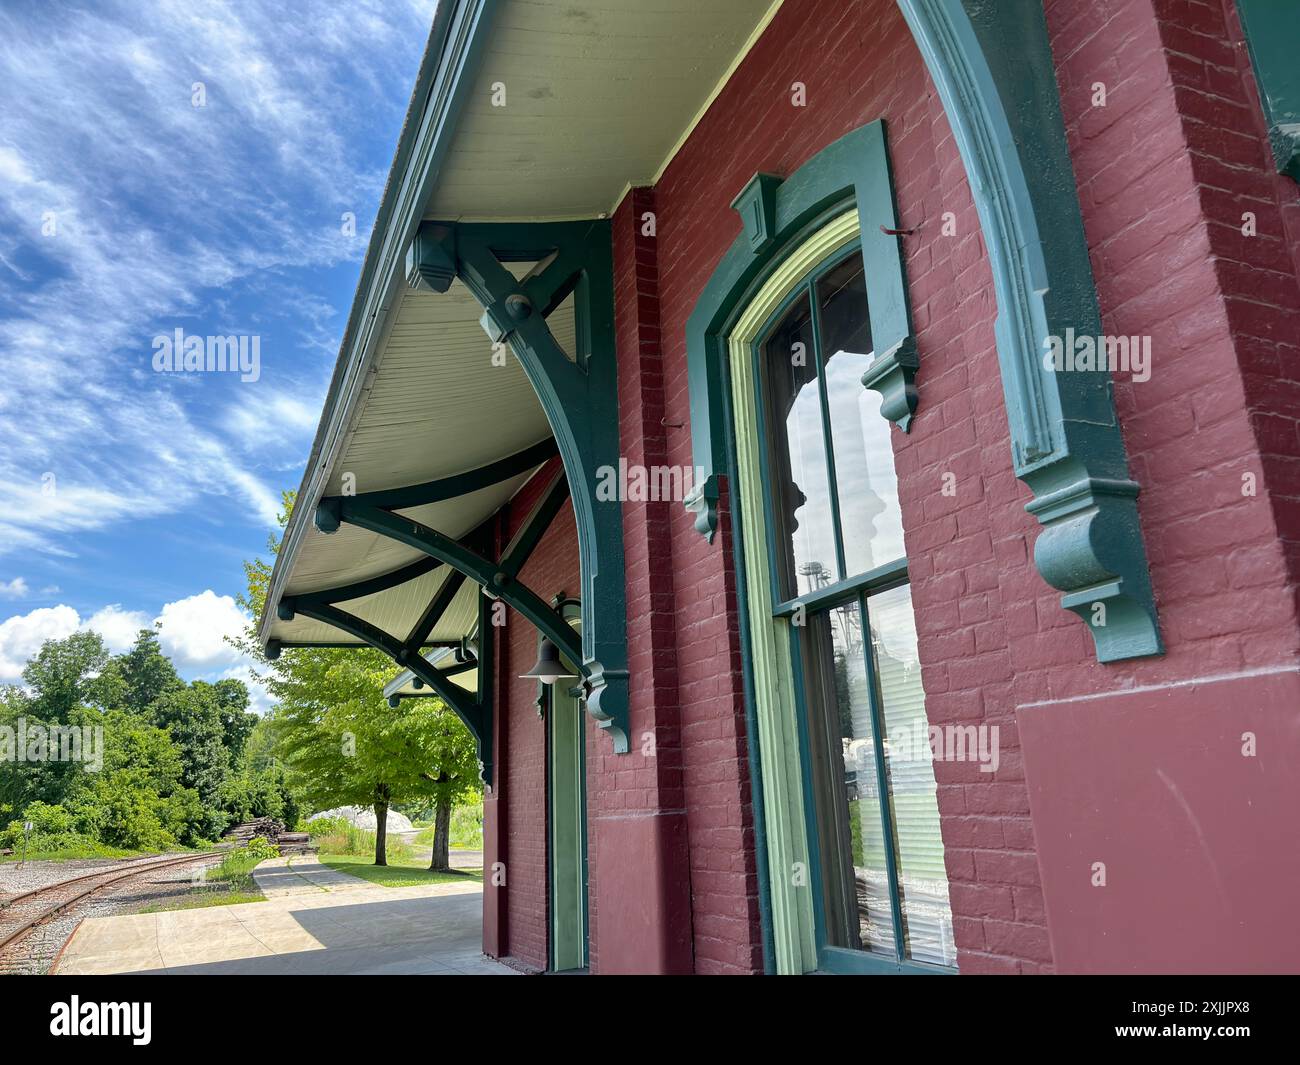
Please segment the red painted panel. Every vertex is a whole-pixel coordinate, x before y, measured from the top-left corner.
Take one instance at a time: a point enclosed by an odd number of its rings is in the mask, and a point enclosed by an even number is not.
[[[1296,824],[1300,799],[1300,672],[1264,673],[1022,707],[1017,714],[1025,756],[1051,940],[1057,970],[1070,973],[1295,972],[1300,968],[1300,854]],[[1105,886],[1094,886],[1094,863],[1105,863]],[[1242,755],[1252,735],[1255,754]]]

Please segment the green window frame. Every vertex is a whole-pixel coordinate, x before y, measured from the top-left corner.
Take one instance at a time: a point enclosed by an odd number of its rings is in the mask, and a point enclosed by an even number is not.
[[[870,711],[872,747],[894,956],[829,943],[828,882],[833,875],[825,861],[841,859],[827,848],[840,846],[841,838],[823,839],[828,803],[818,797],[818,789],[832,786],[814,762],[813,728],[824,725],[810,701],[804,664],[812,643],[798,619],[828,613],[845,604],[857,604],[864,634],[870,634],[871,597],[907,585],[907,561],[904,555],[861,573],[847,573],[840,508],[817,283],[862,252],[857,220],[850,211],[829,219],[787,257],[755,298],[753,313],[743,313],[732,338],[726,385],[731,394],[739,509],[747,574],[742,580],[746,593],[752,664],[751,690],[769,718],[786,718],[784,736],[776,721],[769,721],[769,737],[758,742],[766,757],[786,746],[785,766],[762,764],[763,789],[789,796],[768,808],[767,822],[784,846],[771,849],[773,904],[777,914],[777,971],[820,971],[844,973],[952,974],[956,969],[904,958],[907,940],[895,850],[898,844],[884,744],[884,709],[869,635],[861,646]],[[822,588],[787,596],[776,541],[779,472],[773,459],[763,364],[766,342],[799,300],[806,300],[811,312],[811,356],[817,377],[831,517],[839,579]],[[783,881],[798,883],[800,865],[807,869],[806,890],[789,891]],[[781,827],[781,805],[786,808],[787,822]],[[773,701],[772,691],[785,691]]]
[[[1300,46],[1300,4],[1275,0],[1238,0],[1237,6],[1255,75],[1272,151],[1278,172],[1300,182],[1300,60],[1296,57]]]

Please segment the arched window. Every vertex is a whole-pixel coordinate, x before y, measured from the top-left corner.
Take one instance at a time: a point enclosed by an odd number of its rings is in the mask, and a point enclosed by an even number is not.
[[[892,449],[891,424],[880,412],[881,395],[863,387],[861,378],[873,360],[869,306],[856,210],[829,220],[785,257],[740,314],[727,340],[754,696],[758,707],[765,802],[803,805],[803,825],[769,818],[769,854],[773,880],[807,853],[814,899],[811,915],[787,923],[786,933],[811,938],[817,966],[840,972],[955,965],[951,914]]]

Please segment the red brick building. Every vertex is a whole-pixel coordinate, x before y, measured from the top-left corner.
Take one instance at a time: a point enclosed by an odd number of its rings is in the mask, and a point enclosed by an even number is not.
[[[531,969],[619,972],[1272,972],[1296,969],[1300,726],[1300,194],[1300,13],[1266,0],[803,0],[605,5],[442,0],[372,239],[333,384],[260,631],[269,654],[312,643],[377,645],[403,666],[390,700],[440,694],[478,736],[486,783],[484,952]],[[531,675],[544,639],[558,662]]]

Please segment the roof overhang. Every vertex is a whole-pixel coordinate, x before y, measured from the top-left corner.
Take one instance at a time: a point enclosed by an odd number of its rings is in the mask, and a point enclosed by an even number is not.
[[[442,0],[434,23],[370,242],[317,435],[276,563],[257,634],[261,646],[360,646],[366,641],[290,608],[294,602],[342,588],[363,594],[328,601],[399,641],[406,639],[454,572],[445,564],[418,571],[422,551],[352,524],[325,536],[312,522],[321,499],[379,492],[471,474],[549,440],[552,429],[529,381],[515,357],[498,360],[480,322],[484,309],[457,279],[441,294],[408,285],[406,256],[422,220],[556,220],[604,217],[630,185],[653,182],[779,5],[768,0],[719,0],[691,6],[668,0],[602,7],[531,0]],[[540,469],[540,465],[403,513],[453,539],[470,537]],[[452,646],[472,633],[478,614],[476,585],[464,580],[421,646]],[[507,264],[520,279],[546,264]],[[567,318],[548,319],[562,347]]]

